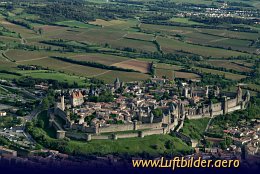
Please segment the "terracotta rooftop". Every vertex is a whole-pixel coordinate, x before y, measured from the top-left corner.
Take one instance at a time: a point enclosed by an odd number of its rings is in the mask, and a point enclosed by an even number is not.
[[[72,98],[83,98],[83,96],[81,92],[80,91],[76,91],[72,93]]]

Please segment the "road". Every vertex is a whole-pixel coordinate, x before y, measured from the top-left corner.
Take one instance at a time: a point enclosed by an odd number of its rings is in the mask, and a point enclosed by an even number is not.
[[[16,90],[17,90],[25,94],[26,95],[31,97],[32,98],[37,99],[39,98],[30,92],[22,88],[10,86],[8,86],[0,84],[0,87],[13,89]]]
[[[210,126],[213,119],[214,119],[214,115],[213,118],[212,116],[207,124],[206,128],[204,132],[206,133],[208,131],[209,127]]]
[[[37,115],[41,112],[41,108],[42,100],[37,107],[28,115],[24,117],[26,121],[30,121],[34,118],[38,116]]]
[[[26,122],[32,121],[33,119],[37,117],[40,112],[42,111],[41,109],[42,99],[41,101],[37,107],[28,115],[24,117],[25,121],[23,124],[22,128],[23,130],[24,136],[33,143],[36,144],[36,142],[31,136],[31,135],[26,132],[25,129]]]

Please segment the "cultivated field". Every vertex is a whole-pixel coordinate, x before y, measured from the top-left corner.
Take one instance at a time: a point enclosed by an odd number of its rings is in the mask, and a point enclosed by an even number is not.
[[[150,75],[145,74],[141,73],[129,72],[110,71],[106,71],[108,72],[98,75],[97,75],[94,77],[102,80],[103,80],[107,83],[111,83],[114,82],[114,81],[116,77],[120,78],[120,80],[126,82],[135,81],[139,81],[146,80],[150,78]]]
[[[141,33],[139,32],[133,33],[135,32],[131,33],[128,33],[125,37],[125,38],[134,39],[147,41],[151,41],[154,40],[154,35]]]
[[[70,84],[73,84],[75,82],[80,85],[86,85],[85,78],[83,77],[76,76],[70,75],[63,73],[50,71],[42,70],[37,71],[33,70],[35,71],[17,71],[20,73],[24,76],[29,76],[33,78],[43,79],[47,79],[56,80],[60,82],[66,82]]]
[[[169,53],[173,53],[177,51],[182,51],[195,54],[200,55],[207,57],[212,57],[223,58],[221,57],[227,58],[233,56],[246,55],[246,54],[234,51],[227,50],[223,49],[208,47],[201,46],[197,45],[190,44],[180,41],[173,39],[166,38],[162,37],[158,37],[158,39],[157,39],[160,44],[163,51]]]
[[[37,51],[19,50],[10,50],[6,52],[6,56],[10,58],[11,59],[15,60],[17,63],[26,62],[38,60],[45,59],[49,57],[50,56],[65,56],[63,57],[74,55],[73,53],[63,53],[55,52]]]
[[[183,68],[180,66],[167,64],[165,63],[156,63],[156,69],[161,69],[172,70],[176,71],[174,70],[180,70]]]
[[[71,21],[66,21],[58,22],[55,24],[62,25],[70,27],[81,28],[94,28],[98,26],[88,24],[86,23],[81,22],[73,20],[69,20]]]
[[[243,59],[239,60],[225,61],[226,58],[251,55],[256,52],[256,48],[250,46],[253,40],[260,37],[259,33],[231,31],[224,27],[216,29],[209,29],[205,24],[192,21],[188,18],[174,17],[166,21],[177,26],[150,24],[145,24],[138,18],[115,18],[111,20],[97,19],[94,21],[80,21],[69,19],[46,24],[37,23],[30,20],[40,20],[40,16],[33,14],[28,14],[21,8],[16,8],[7,13],[9,17],[18,21],[26,22],[34,28],[29,29],[20,25],[8,22],[5,16],[0,15],[0,25],[11,31],[0,37],[0,41],[4,42],[1,46],[9,46],[10,48],[1,54],[0,60],[1,64],[10,61],[15,61],[12,63],[12,70],[16,71],[14,67],[20,64],[27,65],[39,65],[49,69],[63,72],[70,75],[86,77],[95,77],[110,82],[117,76],[126,81],[137,80],[143,80],[149,78],[149,66],[151,62],[166,62],[152,57],[152,53],[160,51],[164,53],[177,53],[184,56],[189,55],[189,56],[196,55],[210,58],[205,62],[216,67],[223,67],[227,69],[244,72],[251,72],[255,63],[246,62]],[[173,65],[160,63],[156,63],[156,75],[160,77],[164,76],[172,78],[173,74],[178,78],[199,79],[199,75],[193,73],[181,72],[184,67]],[[141,72],[139,73],[115,71],[74,64],[50,58],[50,56],[68,57],[79,61],[94,62],[106,65],[111,65],[127,69],[131,69]],[[43,41],[55,40],[61,39],[73,46],[87,46],[81,43],[91,44],[93,48],[98,49],[93,53],[73,47],[69,54],[67,48],[41,43]],[[203,68],[196,68],[199,71],[216,74],[223,75],[228,79],[239,80],[245,78],[246,76]],[[196,1],[194,0],[172,0],[178,3],[184,2],[210,4],[210,2],[203,0]],[[51,73],[39,72],[32,75],[35,77],[43,76],[44,78]],[[36,46],[40,51],[30,51],[22,46]],[[143,57],[140,53],[148,53],[145,59],[140,58],[132,59],[129,57]],[[244,25],[242,27],[253,27],[254,30],[260,31],[257,25],[252,26]],[[177,63],[170,58],[168,61],[172,63]],[[130,54],[125,57],[115,55],[125,55],[125,53]],[[53,75],[57,78],[63,73]],[[103,51],[110,51],[109,55]],[[158,46],[153,40],[157,40]],[[195,28],[194,25],[201,25]]]
[[[20,43],[20,39],[12,37],[2,36],[0,36],[0,41],[4,42],[5,43]]]
[[[251,41],[247,40],[236,39],[232,39],[227,37],[223,37],[214,35],[210,35],[201,33],[196,33],[192,32],[194,33],[185,34],[185,41],[196,44],[206,45],[206,46],[208,45],[216,47],[221,47],[221,48],[237,50],[246,51],[251,53],[255,53],[256,52],[256,48],[252,47],[249,47]]]
[[[169,21],[177,23],[181,23],[191,25],[205,25],[202,23],[192,21],[187,18],[185,18],[173,17],[173,18],[169,20]]]
[[[198,72],[202,72],[212,74],[224,76],[224,78],[234,80],[240,80],[244,78],[246,78],[246,76],[237,74],[235,74],[227,72],[210,69],[197,67],[193,69],[197,70]]]
[[[108,21],[100,19],[96,19],[95,21],[89,22],[89,24],[98,25],[103,26],[101,27],[106,27],[118,25],[122,25],[126,24],[126,21],[120,20],[112,20]]]
[[[16,64],[29,65],[38,65],[49,69],[66,73],[71,75],[85,77],[94,77],[105,80],[107,82],[112,82],[116,75],[123,79],[127,81],[136,80],[143,80],[148,78],[149,76],[143,73],[148,73],[149,71],[149,63],[144,61],[129,59],[124,57],[108,55],[100,54],[80,54],[68,53],[50,52],[36,51],[14,50],[10,50],[5,54],[10,58],[14,59]],[[111,65],[121,67],[127,69],[133,69],[142,73],[135,73],[108,70],[86,66],[79,65],[66,62],[50,58],[50,56],[60,56],[74,58],[72,59],[83,61],[91,61],[101,63],[107,65]],[[35,77],[39,77],[42,75],[45,77],[49,75],[44,73],[40,73],[36,74],[31,74]]]
[[[79,61],[81,61],[96,62],[107,65],[111,65],[125,61],[131,60],[131,59],[124,57],[116,56],[105,54],[90,53],[88,54],[83,54],[72,56],[69,57]]]
[[[119,40],[127,33],[124,31],[107,30],[103,28],[98,28],[96,29],[82,29],[64,30],[66,31],[61,30],[61,32],[54,34],[56,33],[50,33],[48,37],[52,39],[61,39],[78,41],[87,42],[95,44],[99,44],[106,43],[110,41]]]
[[[150,63],[146,62],[147,61],[143,61],[131,59],[129,60],[128,60],[118,63],[113,64],[113,66],[115,66],[127,69],[131,69],[144,73],[149,73],[150,69],[149,71],[150,67]]]
[[[200,79],[200,76],[194,73],[183,72],[179,71],[175,71],[168,69],[156,69],[156,76],[159,77],[165,77],[171,79],[173,79],[173,77],[177,78],[188,79]]]
[[[259,33],[240,32],[236,31],[232,31],[224,29],[216,29],[196,28],[189,27],[173,26],[157,25],[151,24],[142,24],[141,27],[144,30],[148,32],[157,32],[157,33],[173,35],[176,34],[184,34],[184,35],[193,33],[198,34],[204,34],[216,36],[221,37],[233,38],[238,39],[253,40],[258,37],[259,37]]]
[[[127,48],[132,48],[139,51],[154,52],[158,51],[157,50],[156,45],[151,42],[139,40],[135,40],[123,38],[124,39],[121,39],[113,41],[108,42],[110,45],[111,43],[112,48],[122,49]]]
[[[242,66],[236,63],[231,61],[215,60],[210,60],[206,62],[213,66],[218,67],[222,67],[227,69],[231,69],[239,72],[249,72],[253,70],[245,66]]]

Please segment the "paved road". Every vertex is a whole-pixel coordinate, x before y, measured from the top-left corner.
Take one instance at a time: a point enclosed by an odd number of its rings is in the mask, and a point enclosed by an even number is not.
[[[206,133],[208,131],[209,127],[210,126],[212,121],[215,117],[213,115],[213,118],[212,116],[207,124],[206,128],[204,132]]]
[[[26,121],[23,125],[22,127],[24,136],[33,143],[36,144],[37,142],[32,138],[30,134],[25,131],[25,128],[26,122],[32,121],[33,118],[37,117],[40,112],[43,110],[41,110],[41,106],[42,100],[39,105],[28,115],[24,117],[25,121]]]
[[[37,107],[28,115],[24,117],[27,121],[31,121],[33,118],[37,117],[37,115],[41,112],[41,108],[42,100]]]

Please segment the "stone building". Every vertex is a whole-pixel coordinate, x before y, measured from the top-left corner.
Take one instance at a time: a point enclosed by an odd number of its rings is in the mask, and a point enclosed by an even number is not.
[[[76,107],[82,105],[84,102],[84,98],[81,92],[79,91],[74,91],[73,93],[72,91],[71,98],[71,103],[72,107]]]

